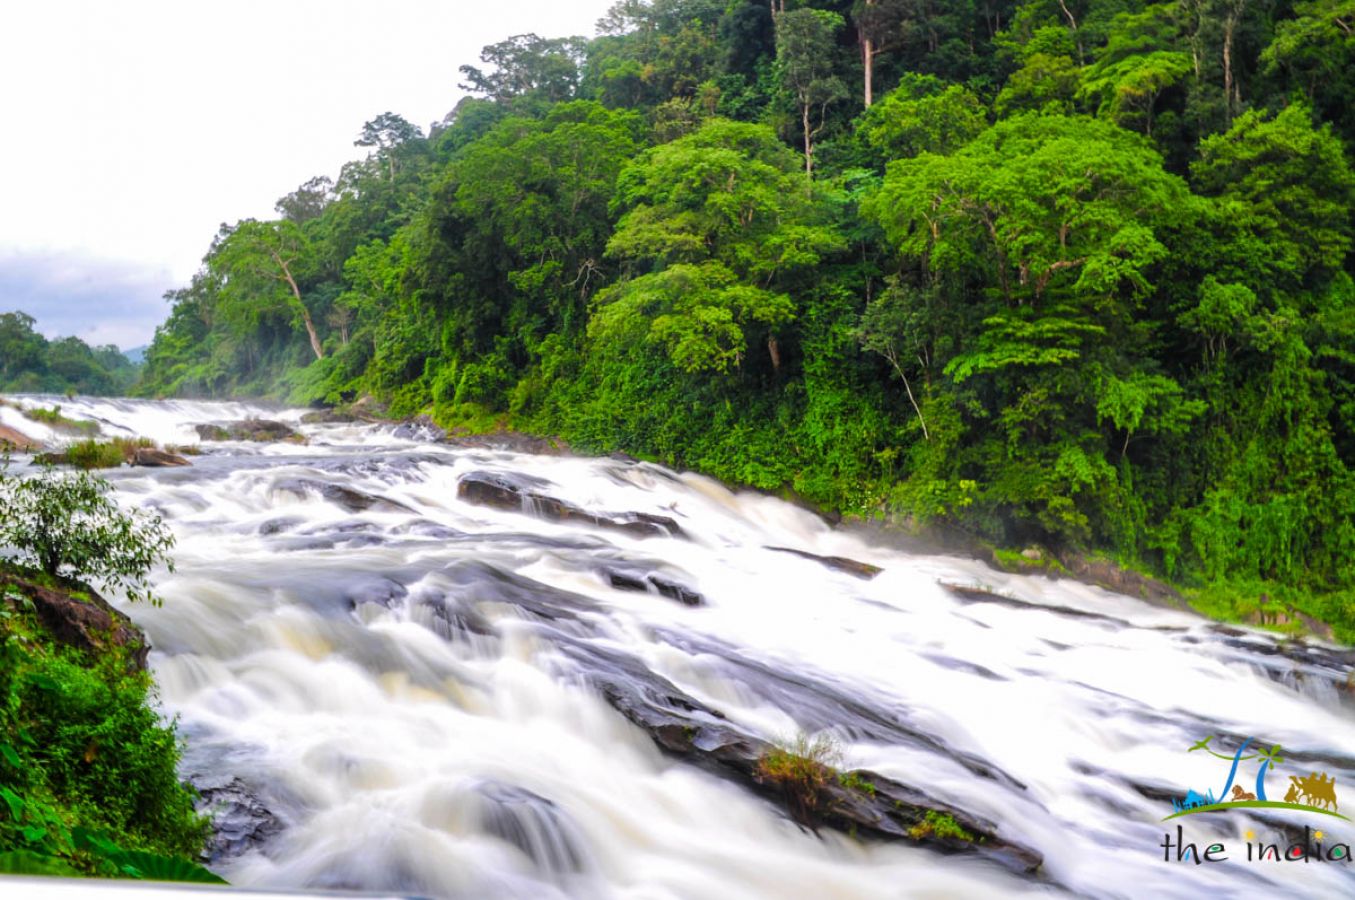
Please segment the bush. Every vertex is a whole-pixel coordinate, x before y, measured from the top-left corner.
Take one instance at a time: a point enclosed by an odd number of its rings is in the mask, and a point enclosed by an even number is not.
[[[65,452],[66,461],[71,465],[83,470],[120,467],[126,460],[124,448],[113,442],[100,442],[93,440],[86,440],[71,444]]]
[[[51,577],[81,580],[96,579],[107,589],[122,590],[129,599],[159,602],[150,591],[146,576],[161,561],[173,568],[167,554],[173,545],[173,536],[158,515],[124,511],[108,496],[111,484],[84,471],[61,473],[46,465],[35,477],[9,475],[7,464],[0,468],[0,508],[6,511],[0,522],[0,546],[14,549],[16,563],[37,567]]]

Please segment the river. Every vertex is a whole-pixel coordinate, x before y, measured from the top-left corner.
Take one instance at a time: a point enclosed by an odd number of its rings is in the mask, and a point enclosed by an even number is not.
[[[220,403],[61,399],[63,415],[100,421],[104,432],[196,444],[192,425],[260,415],[297,425],[309,443],[206,443],[187,469],[121,469],[109,474],[123,503],[159,512],[177,535],[176,570],[155,575],[163,607],[122,606],[150,634],[161,701],[188,743],[183,773],[206,785],[232,783],[271,817],[259,840],[214,866],[236,886],[380,889],[443,897],[818,898],[1071,894],[1102,897],[1355,896],[1355,864],[1246,861],[1246,831],[1269,843],[1308,825],[1355,844],[1355,824],[1287,810],[1240,810],[1161,821],[1188,787],[1219,789],[1228,764],[1187,748],[1208,734],[1229,752],[1244,738],[1285,747],[1270,792],[1282,791],[1288,775],[1331,772],[1340,792],[1355,783],[1355,732],[1347,656],[1314,644],[1296,655],[1271,634],[1227,627],[1066,580],[1000,574],[973,560],[905,552],[861,530],[836,529],[800,507],[646,463],[449,446],[388,425],[298,425],[301,412]],[[778,804],[711,770],[663,753],[600,686],[627,677],[669,685],[728,727],[769,741],[826,731],[841,745],[844,768],[864,768],[917,788],[1044,856],[1036,877],[990,859],[800,828]],[[466,476],[501,478],[590,512],[648,514],[680,525],[676,533],[647,535],[466,502],[457,491]],[[1164,861],[1163,837],[1180,824],[1191,841],[1225,844],[1225,862]],[[864,561],[883,570],[870,580],[773,547]],[[682,587],[701,604],[614,581],[617,571]],[[1000,596],[956,595],[942,583],[982,586]],[[5,410],[5,420],[40,438],[51,434]],[[1255,768],[1238,781],[1251,791]]]

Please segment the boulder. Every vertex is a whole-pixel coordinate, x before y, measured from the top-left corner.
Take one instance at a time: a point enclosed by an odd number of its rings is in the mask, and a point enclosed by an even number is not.
[[[154,448],[136,448],[131,459],[131,465],[145,467],[171,467],[188,466],[192,464],[184,457]]]
[[[8,426],[0,424],[0,450],[16,450],[22,452],[26,452],[42,448],[41,443]]]
[[[472,472],[462,477],[458,484],[458,497],[470,503],[515,512],[522,512],[553,521],[578,522],[600,528],[626,532],[638,537],[686,537],[678,523],[669,517],[640,512],[602,514],[590,512],[541,492],[539,488],[549,484],[541,479],[484,472]]]
[[[293,441],[301,442],[305,439],[292,428],[284,423],[272,420],[252,418],[221,424],[198,424],[195,429],[201,439],[208,441],[247,441],[258,442]]]
[[[130,663],[137,669],[145,669],[149,645],[146,635],[124,614],[113,607],[95,591],[85,586],[48,586],[12,572],[0,570],[0,584],[10,585],[32,601],[35,615],[58,642],[87,652],[105,652],[114,646],[126,652]]]
[[[284,825],[279,819],[239,777],[228,778],[194,775],[189,778],[189,783],[197,790],[198,796],[195,806],[198,812],[210,816],[212,823],[212,832],[202,856],[208,864],[214,864],[240,856],[266,843],[284,830]]]
[[[800,550],[777,546],[769,546],[765,549],[787,553],[819,562],[827,568],[848,573],[864,580],[871,580],[882,571],[881,567],[848,558],[835,556],[824,556]]]
[[[705,598],[698,592],[660,573],[651,571],[639,571],[608,566],[602,569],[603,578],[613,587],[623,591],[644,592],[653,592],[688,606],[705,606]]]

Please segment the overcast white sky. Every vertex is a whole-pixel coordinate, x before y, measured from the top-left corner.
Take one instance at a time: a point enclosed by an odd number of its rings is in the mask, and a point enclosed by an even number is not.
[[[37,319],[42,332],[128,347],[147,343],[168,309],[162,294],[190,279],[220,222],[273,215],[273,202],[315,174],[336,176],[341,164],[366,152],[352,145],[363,123],[386,109],[424,128],[443,117],[460,98],[458,65],[477,64],[480,47],[526,31],[549,37],[594,33],[594,24],[614,0],[363,0],[30,0],[4,0],[0,28],[0,313],[20,308]]]

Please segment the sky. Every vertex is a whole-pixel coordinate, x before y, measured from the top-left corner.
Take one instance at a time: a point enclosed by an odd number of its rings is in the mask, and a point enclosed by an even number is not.
[[[247,217],[272,217],[275,201],[314,175],[336,177],[342,164],[367,152],[352,145],[364,122],[389,109],[426,130],[461,98],[459,65],[479,63],[480,48],[515,34],[588,35],[614,0],[383,0],[230,0],[34,0],[5,3],[0,39],[0,116],[6,131],[0,143],[0,313],[18,309],[34,316],[42,333],[129,348],[146,344],[169,310],[163,293],[189,282],[220,223]]]

